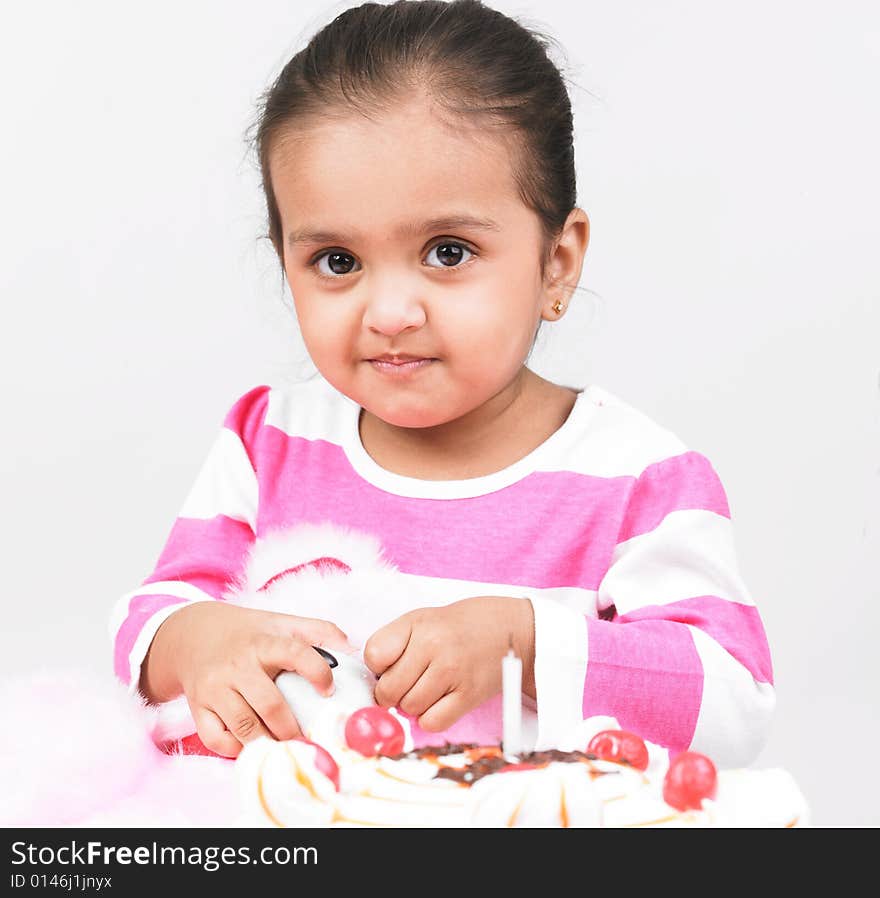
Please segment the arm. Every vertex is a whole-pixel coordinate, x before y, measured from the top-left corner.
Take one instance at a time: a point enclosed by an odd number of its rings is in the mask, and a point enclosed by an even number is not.
[[[114,669],[117,676],[132,692],[142,685],[142,665],[155,635],[166,619],[176,611],[194,603],[218,600],[229,582],[239,571],[255,539],[257,499],[257,482],[251,447],[265,414],[268,401],[268,387],[258,387],[239,399],[229,412],[174,525],[152,573],[141,586],[117,600],[111,613],[110,630],[114,648]],[[160,701],[168,698],[169,683],[161,692]]]
[[[164,548],[155,571],[140,588],[117,602],[111,627],[116,673],[132,690],[139,689],[150,702],[164,702],[184,693],[203,744],[221,755],[235,756],[245,742],[265,734],[289,739],[300,734],[298,724],[273,680],[281,670],[298,671],[325,695],[334,685],[328,664],[312,649],[312,645],[345,646],[345,635],[330,622],[240,607],[222,601],[224,591],[242,570],[255,539],[258,489],[254,449],[267,406],[268,388],[257,388],[240,399],[231,409]]]
[[[647,467],[633,485],[610,565],[597,590],[598,619],[534,600],[536,638],[535,674],[539,714],[539,743],[550,743],[571,727],[574,718],[600,714],[616,717],[621,725],[675,751],[687,748],[705,752],[727,767],[751,763],[763,746],[775,702],[769,648],[760,616],[737,570],[728,504],[719,479],[707,460],[695,452],[687,452]]]

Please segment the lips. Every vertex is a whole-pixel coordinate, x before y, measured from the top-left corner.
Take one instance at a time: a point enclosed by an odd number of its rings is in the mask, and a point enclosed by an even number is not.
[[[437,359],[429,357],[422,357],[405,354],[395,355],[390,353],[380,356],[367,359],[372,368],[376,371],[384,374],[399,377],[415,373],[430,366]]]
[[[410,363],[426,361],[432,361],[431,357],[424,357],[405,354],[384,354],[384,355],[371,358],[368,361],[384,363],[395,365],[405,365]]]

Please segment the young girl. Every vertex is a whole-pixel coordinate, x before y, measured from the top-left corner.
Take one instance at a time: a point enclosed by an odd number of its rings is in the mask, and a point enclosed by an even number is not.
[[[502,658],[511,644],[523,661],[526,710],[536,725],[529,747],[558,747],[581,719],[601,713],[662,746],[703,751],[724,766],[748,764],[763,746],[774,703],[769,649],[759,615],[737,571],[726,495],[709,461],[640,413],[595,385],[581,391],[547,381],[525,366],[540,326],[561,320],[579,280],[589,237],[589,218],[576,204],[572,117],[566,86],[539,36],[475,0],[360,5],[341,14],[290,60],[264,99],[257,135],[272,242],[290,287],[303,340],[321,377],[288,389],[257,387],[236,401],[150,577],[116,605],[114,622],[116,674],[156,704],[185,695],[202,744],[228,758],[257,735],[293,738],[301,729],[273,681],[280,671],[296,671],[325,694],[332,689],[332,670],[313,646],[361,652],[377,679],[375,699],[411,717],[419,740],[496,741]],[[310,523],[374,537],[405,585],[395,602],[369,608],[375,627],[363,644],[348,643],[346,622],[243,607],[223,600],[259,542]],[[316,571],[348,566],[332,553],[315,561]]]

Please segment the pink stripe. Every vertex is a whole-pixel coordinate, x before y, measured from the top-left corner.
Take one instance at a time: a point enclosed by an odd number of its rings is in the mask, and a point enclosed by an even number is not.
[[[181,580],[193,585],[214,597],[219,598],[230,581],[241,572],[254,539],[253,534],[248,524],[220,515],[210,519],[177,518],[154,571],[144,583],[171,580]]]
[[[182,598],[165,595],[136,595],[130,600],[127,615],[116,635],[114,646],[114,670],[117,677],[126,685],[130,684],[131,677],[130,656],[136,640],[147,621],[158,611],[163,608],[183,602]]]
[[[615,622],[625,623],[661,619],[695,626],[704,631],[723,647],[730,655],[743,665],[757,681],[773,684],[773,676],[770,651],[763,625],[757,608],[714,596],[699,596],[661,606],[646,606],[620,616]]]
[[[712,511],[729,518],[730,512],[723,486],[707,458],[695,452],[687,452],[681,455],[667,459],[647,467],[635,485],[618,538],[621,542],[656,528],[667,514],[680,510],[700,509]]]
[[[387,558],[405,572],[431,576],[537,587],[571,586],[596,590],[610,563],[627,494],[634,478],[600,478],[565,472],[537,472],[502,490],[482,496],[453,500],[413,499],[390,494],[364,481],[352,468],[341,447],[325,441],[291,437],[269,426],[261,438],[257,469],[261,501],[257,535],[298,523],[332,523],[373,534],[379,539]]]
[[[257,435],[264,422],[268,405],[270,387],[266,386],[257,386],[239,398],[226,415],[224,426],[238,435],[242,442],[252,464],[255,468],[255,447]]]
[[[675,622],[663,620],[644,620],[621,626],[619,618],[613,622],[587,618],[589,653],[583,707],[583,716],[606,715],[616,717],[622,729],[632,729],[654,743],[678,751],[686,749],[691,742],[699,714],[703,683],[703,670],[689,631]]]

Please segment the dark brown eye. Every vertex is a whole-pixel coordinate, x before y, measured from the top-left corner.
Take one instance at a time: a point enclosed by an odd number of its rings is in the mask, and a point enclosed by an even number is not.
[[[458,265],[465,259],[464,254],[467,253],[472,254],[472,251],[460,244],[456,243],[443,243],[433,246],[428,255],[429,260],[434,252],[438,260],[443,267],[454,267]],[[439,266],[433,265],[430,267],[437,267]]]
[[[438,259],[446,266],[458,264],[462,257],[462,248],[453,244],[445,244],[438,247]]]
[[[345,253],[329,253],[321,259],[326,259],[330,270],[333,274],[341,275],[349,273],[353,268],[355,263],[353,257]]]

